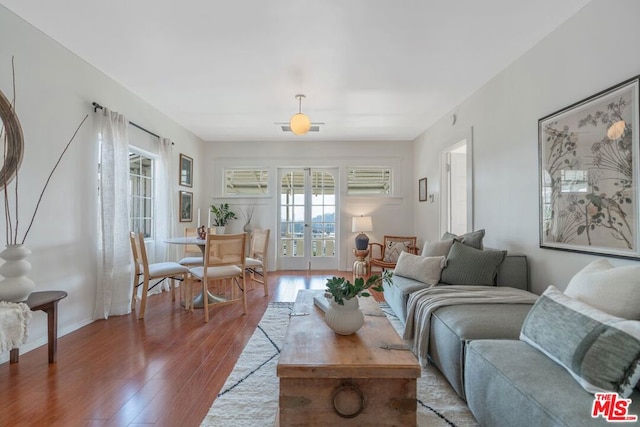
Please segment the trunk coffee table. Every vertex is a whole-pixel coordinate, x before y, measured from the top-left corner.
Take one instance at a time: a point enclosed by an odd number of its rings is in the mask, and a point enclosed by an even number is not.
[[[323,295],[317,291],[301,290],[298,294],[277,367],[280,384],[278,426],[320,425],[339,426],[343,425],[416,426],[416,382],[421,373],[421,369],[416,358],[407,348],[372,297],[360,298],[360,308],[365,314],[365,325],[354,334],[347,336],[337,335],[325,324],[323,311],[314,305],[313,296]]]

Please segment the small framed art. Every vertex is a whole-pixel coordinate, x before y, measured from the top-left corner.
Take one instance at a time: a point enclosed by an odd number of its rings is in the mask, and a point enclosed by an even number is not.
[[[423,178],[419,179],[419,201],[426,201],[427,199],[427,178]]]
[[[180,169],[179,184],[183,186],[189,187],[193,187],[193,160],[192,158],[181,153],[180,156]]]
[[[179,214],[180,222],[191,222],[193,218],[193,192],[181,191],[179,193],[179,202],[180,210]]]

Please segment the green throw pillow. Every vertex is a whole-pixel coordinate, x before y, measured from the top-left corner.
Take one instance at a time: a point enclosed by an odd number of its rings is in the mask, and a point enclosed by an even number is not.
[[[485,229],[475,231],[471,232],[458,236],[454,234],[447,232],[444,233],[441,240],[446,240],[455,239],[460,241],[466,245],[470,246],[477,249],[483,249],[483,238],[485,235]]]
[[[498,268],[503,261],[506,255],[506,251],[490,250],[492,251],[483,251],[464,244],[458,241],[454,241],[447,257],[447,266],[443,269],[441,277],[441,282],[446,284],[455,285],[476,285],[493,286],[496,273]]]
[[[532,307],[522,327],[520,338],[566,369],[583,388],[590,393],[607,392],[616,392],[626,398],[632,394],[634,387],[640,379],[640,321],[628,320],[608,314],[596,308],[567,296],[554,287],[550,286]]]

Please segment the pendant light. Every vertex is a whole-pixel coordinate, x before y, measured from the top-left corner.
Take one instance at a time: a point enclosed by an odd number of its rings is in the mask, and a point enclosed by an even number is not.
[[[293,115],[290,120],[290,126],[291,132],[297,135],[303,135],[307,133],[311,128],[311,124],[310,120],[306,115],[301,112],[301,104],[302,100],[306,96],[303,94],[299,94],[294,97],[299,100],[299,112]]]

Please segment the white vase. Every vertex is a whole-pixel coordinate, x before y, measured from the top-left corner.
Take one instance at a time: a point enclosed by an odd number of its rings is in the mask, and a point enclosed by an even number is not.
[[[35,282],[26,276],[31,270],[31,264],[25,259],[32,253],[29,249],[20,243],[15,245],[7,245],[5,249],[0,253],[0,258],[6,261],[0,268],[0,274],[5,278],[0,281],[0,300],[11,302],[18,302],[25,301],[35,288]]]
[[[225,234],[226,226],[217,226],[213,227],[215,230],[215,234],[219,235],[224,234]]]
[[[330,305],[325,314],[325,321],[332,330],[338,334],[343,335],[349,335],[354,333],[361,328],[364,323],[364,316],[362,312],[359,308],[359,302],[358,298],[354,298],[350,299],[343,299],[344,305],[337,304],[332,298],[330,301]]]
[[[243,231],[249,234],[250,234],[252,230],[252,226],[251,222],[247,222],[243,227]]]

